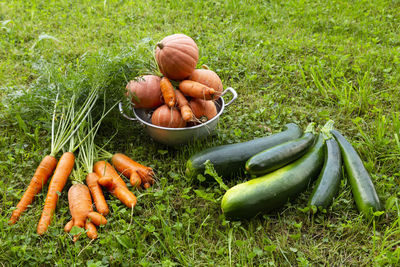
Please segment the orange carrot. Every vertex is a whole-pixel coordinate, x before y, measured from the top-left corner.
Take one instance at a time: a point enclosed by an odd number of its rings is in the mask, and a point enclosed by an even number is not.
[[[109,187],[113,185],[113,178],[109,176],[104,176],[106,177],[100,177],[98,180],[98,184],[104,187]]]
[[[189,80],[184,80],[179,84],[179,88],[181,92],[187,95],[195,98],[199,98],[205,100],[211,100],[217,97],[218,92],[215,91],[215,89],[209,87],[198,82],[193,81]]]
[[[178,90],[175,91],[178,105],[179,108],[183,119],[186,121],[191,121],[195,118],[194,117],[193,113],[189,105],[189,103],[188,101],[182,93]]]
[[[100,177],[100,179],[104,181],[105,179],[110,181],[110,183],[115,184],[116,184],[127,187],[126,183],[123,180],[109,163],[105,161],[99,161],[95,163],[93,167],[93,171]]]
[[[92,201],[89,190],[87,186],[82,184],[75,184],[70,187],[68,193],[68,197],[69,207],[73,222],[75,227],[76,226],[83,228],[89,213],[93,210],[92,205]]]
[[[188,122],[193,121],[194,116],[193,115],[192,108],[191,110],[190,106],[186,105],[180,108],[181,114],[183,119]]]
[[[74,226],[74,222],[75,221],[71,220],[65,225],[64,230],[66,232],[70,232],[73,226]]]
[[[171,83],[168,78],[164,77],[163,77],[160,82],[160,86],[163,98],[166,105],[171,108],[172,107],[174,107],[176,103],[176,98],[173,85]]]
[[[130,208],[132,208],[136,205],[137,201],[137,199],[135,195],[126,187],[115,185],[117,186],[114,186],[107,189],[111,192],[109,193],[113,194],[116,197],[125,205]]]
[[[86,233],[89,238],[92,239],[96,239],[98,235],[97,230],[94,224],[88,221],[86,221],[85,225],[85,229],[88,231]]]
[[[137,172],[133,172],[130,176],[130,181],[131,185],[135,187],[135,188],[139,188],[141,184],[141,179],[138,173]]]
[[[51,222],[52,216],[57,204],[59,193],[61,193],[66,183],[74,165],[75,158],[73,152],[65,152],[61,157],[57,165],[52,178],[51,179],[49,187],[44,206],[40,220],[37,227],[37,233],[40,235],[44,234]]]
[[[96,173],[92,172],[94,173],[89,173],[86,177],[86,182],[93,198],[93,200],[97,210],[100,214],[107,215],[109,212],[109,208],[107,204],[102,190],[98,182],[99,177]]]
[[[69,207],[72,218],[72,220],[67,223],[64,228],[65,232],[70,232],[73,226],[76,226],[81,228],[85,227],[88,231],[87,234],[89,238],[93,239],[97,238],[97,232],[96,228],[93,223],[100,225],[104,225],[107,221],[102,215],[96,212],[93,212],[92,201],[89,189],[86,185],[82,184],[74,184],[69,188],[68,195]],[[76,241],[79,236],[74,236],[74,242]],[[87,220],[90,219],[90,221]]]
[[[80,228],[84,227],[86,222],[87,216],[92,209],[92,202],[89,191],[88,187],[82,184],[75,184],[70,187],[68,193],[68,197],[69,207],[72,218],[72,220],[65,225],[64,230],[68,233],[74,225]],[[75,235],[73,241],[75,242],[80,235]]]
[[[136,176],[136,173],[140,176],[142,184],[145,188],[147,188],[151,185],[155,183],[153,178],[154,174],[152,168],[143,165],[136,162],[127,156],[121,153],[117,153],[112,156],[112,157],[111,161],[115,168],[122,174],[127,177],[131,177],[132,175]]]
[[[105,225],[107,222],[106,218],[98,212],[90,211],[87,217],[91,220],[91,222],[98,226],[101,225]]]
[[[136,197],[127,187],[125,183],[112,166],[107,162],[103,161],[99,161],[94,165],[93,169],[100,178],[98,181],[101,185],[105,186],[110,193],[116,197],[124,204],[128,207],[132,208],[136,205],[137,201]],[[102,183],[104,176],[107,181],[111,177],[113,182],[104,184]]]
[[[35,196],[41,191],[43,187],[47,182],[49,178],[53,172],[57,164],[57,161],[55,157],[49,155],[44,157],[39,165],[36,170],[24,194],[17,205],[15,210],[13,211],[10,219],[8,224],[13,224],[17,222],[20,216],[27,208],[33,201]]]
[[[189,103],[185,96],[184,96],[180,90],[176,90],[175,92],[178,106],[180,109],[183,106],[190,104]]]

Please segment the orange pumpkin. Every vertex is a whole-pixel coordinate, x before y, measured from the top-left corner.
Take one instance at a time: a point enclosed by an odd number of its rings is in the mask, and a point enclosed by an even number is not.
[[[152,115],[151,120],[152,124],[163,127],[174,128],[182,128],[186,126],[186,122],[183,119],[180,113],[176,107],[170,108],[164,104],[156,109]]]
[[[222,93],[223,89],[222,81],[221,80],[217,74],[213,71],[208,69],[195,69],[189,77],[188,79],[194,81],[198,82],[212,88],[216,90],[216,92]],[[221,95],[219,94],[217,93],[217,95]]]
[[[203,123],[206,122],[211,119],[217,115],[217,110],[214,101],[210,100],[205,100],[197,98],[193,98],[189,103],[194,115],[199,121]]]
[[[130,98],[133,104],[134,103],[136,108],[156,108],[162,104],[162,96],[161,92],[160,83],[161,78],[157,76],[153,75],[145,75],[140,77],[136,80],[133,80],[128,83],[126,87],[127,93],[126,91],[126,96]]]
[[[173,80],[182,80],[186,78],[191,75],[195,68],[198,61],[199,54],[198,53],[198,48],[196,44],[193,39],[186,35],[182,34],[174,34],[166,37],[158,43],[156,48],[155,55],[159,68],[163,75]]]

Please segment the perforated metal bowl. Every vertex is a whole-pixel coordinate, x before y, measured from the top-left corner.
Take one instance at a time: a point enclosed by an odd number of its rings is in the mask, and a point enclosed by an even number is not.
[[[146,132],[156,141],[170,146],[177,146],[185,144],[193,140],[204,138],[211,134],[215,129],[218,123],[220,117],[223,112],[225,107],[233,103],[237,97],[237,92],[232,88],[228,87],[223,92],[221,97],[217,100],[215,102],[217,110],[217,116],[206,122],[195,126],[182,128],[170,128],[153,125],[151,122],[151,115],[153,111],[152,109],[138,109],[132,108],[135,119],[125,114],[123,110],[122,103],[119,103],[119,109],[121,114],[127,119],[133,121],[139,121],[144,127]],[[231,99],[226,105],[223,96],[229,92],[233,95]]]

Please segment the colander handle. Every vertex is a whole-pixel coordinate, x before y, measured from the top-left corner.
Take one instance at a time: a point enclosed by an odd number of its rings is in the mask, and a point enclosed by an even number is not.
[[[135,121],[138,119],[130,117],[124,113],[122,105],[122,102],[119,102],[118,106],[119,108],[119,110],[122,116],[129,120],[134,121]]]
[[[223,106],[228,106],[234,102],[238,96],[237,92],[231,87],[229,87],[225,89],[221,95],[222,96],[223,96],[228,92],[229,92],[233,95],[231,100]]]

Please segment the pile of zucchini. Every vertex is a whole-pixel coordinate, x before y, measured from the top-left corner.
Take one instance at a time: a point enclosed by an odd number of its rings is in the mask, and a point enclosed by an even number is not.
[[[338,192],[342,175],[342,160],[358,210],[368,218],[372,217],[374,211],[381,210],[381,205],[370,176],[358,154],[352,146],[338,131],[333,129],[333,121],[329,121],[321,130],[319,135],[315,131],[312,122],[303,133],[300,127],[292,123],[286,125],[284,131],[265,137],[246,142],[210,148],[192,156],[187,163],[187,175],[204,174],[205,162],[210,161],[219,175],[226,178],[238,175],[245,169],[249,173],[258,177],[237,185],[229,189],[222,198],[221,207],[226,216],[232,218],[249,218],[261,213],[267,213],[283,206],[287,201],[296,197],[302,192],[307,189],[312,182],[317,181],[308,202],[309,206],[315,211],[329,206]]]

